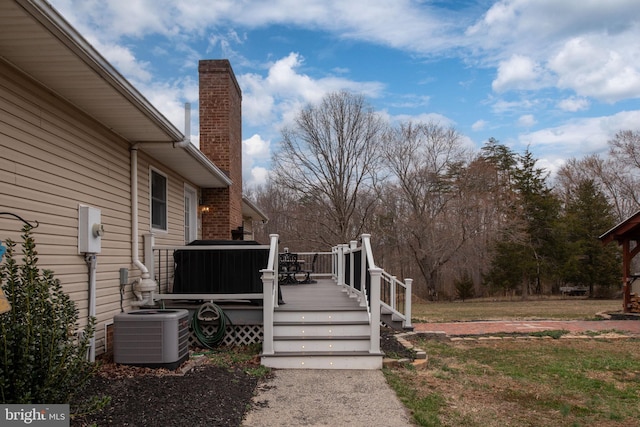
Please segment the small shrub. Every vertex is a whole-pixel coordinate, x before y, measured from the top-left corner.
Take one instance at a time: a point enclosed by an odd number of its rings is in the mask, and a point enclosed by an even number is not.
[[[0,315],[0,402],[4,404],[45,403],[56,404],[69,402],[72,394],[87,381],[93,370],[93,365],[87,359],[88,347],[94,333],[95,319],[90,319],[82,334],[77,334],[78,311],[73,301],[63,291],[60,283],[49,270],[39,271],[35,240],[31,234],[31,226],[24,226],[22,238],[22,263],[16,261],[16,243],[8,239],[4,262],[0,266],[0,281],[12,308],[9,312]]]

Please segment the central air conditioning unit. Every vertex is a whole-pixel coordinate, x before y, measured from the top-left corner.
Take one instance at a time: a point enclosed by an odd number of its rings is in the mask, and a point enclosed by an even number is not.
[[[189,311],[179,309],[168,309],[162,310],[146,309],[117,314],[114,318],[114,363],[151,367],[162,367],[174,370],[189,358]]]

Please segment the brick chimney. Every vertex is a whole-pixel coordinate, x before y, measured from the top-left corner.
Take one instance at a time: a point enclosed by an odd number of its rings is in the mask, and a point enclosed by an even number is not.
[[[210,211],[202,214],[202,238],[206,240],[230,240],[242,226],[242,162],[241,91],[228,60],[200,60],[199,65],[199,107],[200,129],[200,150],[206,156],[232,180],[232,185],[227,188],[202,189],[202,198],[205,205],[210,207]]]

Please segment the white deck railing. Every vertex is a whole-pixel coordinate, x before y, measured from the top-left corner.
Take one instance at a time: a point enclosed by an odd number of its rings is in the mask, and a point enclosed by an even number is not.
[[[380,323],[380,313],[390,314],[392,320],[401,321],[404,328],[411,328],[411,309],[412,279],[405,279],[404,282],[393,276],[376,266],[370,241],[370,235],[364,233],[361,237],[361,247],[356,240],[347,245],[338,245],[331,251],[335,254],[334,273],[338,284],[344,286],[349,294],[357,296],[363,305],[367,305],[372,326]],[[379,332],[378,328],[372,328],[371,347],[379,345]]]
[[[278,234],[272,234],[269,245],[215,246],[154,246],[152,236],[145,236],[145,258],[158,283],[158,291],[152,296],[155,301],[182,299],[215,300],[263,300],[263,354],[273,354],[273,327],[274,311],[278,306],[278,272],[279,238]],[[311,278],[332,277],[338,285],[344,287],[350,296],[358,297],[362,306],[367,307],[371,325],[380,325],[381,313],[390,314],[394,320],[402,321],[403,327],[411,328],[411,294],[412,279],[400,280],[376,266],[370,242],[370,235],[362,234],[360,244],[356,241],[334,247],[331,252],[302,252],[297,255],[311,268],[314,256],[318,254]],[[262,283],[262,292],[249,293],[183,294],[173,292],[174,266],[173,253],[178,250],[198,251],[211,249],[229,250],[268,249],[269,253],[266,267],[260,270]],[[380,348],[379,328],[371,327],[371,337],[370,352],[379,354]]]
[[[334,275],[339,283],[348,286],[348,291],[353,294],[357,294],[369,304],[370,295],[373,285],[369,272],[373,269],[380,270],[380,304],[383,313],[391,314],[394,320],[401,321],[404,328],[411,328],[411,296],[413,279],[400,280],[375,264],[369,234],[362,234],[360,247],[355,239],[348,245],[338,245],[333,249],[336,256]],[[363,249],[365,254],[365,263],[361,262]]]

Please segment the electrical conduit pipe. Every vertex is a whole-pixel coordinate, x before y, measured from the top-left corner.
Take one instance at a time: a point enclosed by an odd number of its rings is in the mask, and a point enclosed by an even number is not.
[[[96,281],[97,259],[97,255],[94,253],[87,253],[85,256],[85,261],[89,268],[89,302],[88,313],[89,317],[96,317]],[[90,341],[89,356],[89,360],[91,363],[95,362],[95,332]]]

